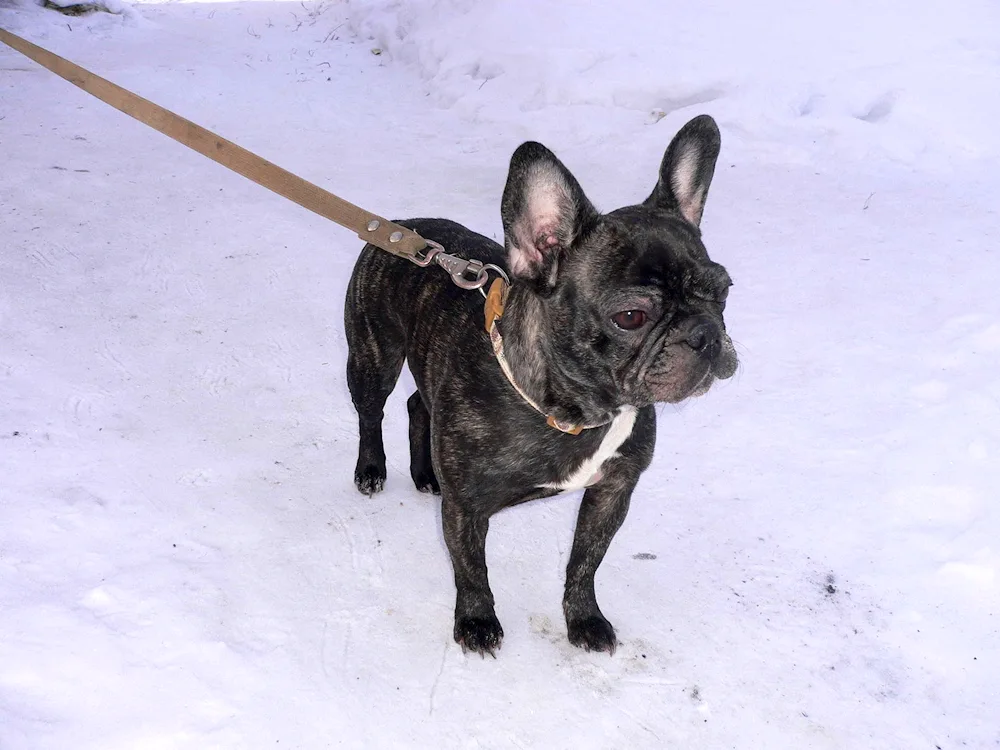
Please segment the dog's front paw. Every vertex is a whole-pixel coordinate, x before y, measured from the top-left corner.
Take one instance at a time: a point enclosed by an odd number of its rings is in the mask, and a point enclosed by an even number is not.
[[[455,640],[463,647],[463,652],[470,651],[478,653],[484,658],[487,653],[495,658],[495,650],[500,648],[504,634],[499,621],[494,615],[489,617],[461,617],[456,619],[454,634]]]
[[[613,626],[603,616],[597,615],[573,620],[568,623],[568,636],[571,643],[588,651],[607,652],[612,656],[618,644]]]
[[[380,468],[373,465],[369,465],[364,467],[359,466],[355,472],[355,483],[359,492],[365,495],[370,496],[382,491],[384,488],[386,477],[386,471],[384,467]]]

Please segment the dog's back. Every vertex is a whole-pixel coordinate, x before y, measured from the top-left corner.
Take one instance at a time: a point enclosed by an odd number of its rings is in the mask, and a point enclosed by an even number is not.
[[[404,361],[408,359],[412,375],[428,399],[431,395],[422,385],[430,380],[426,370],[442,359],[433,354],[446,350],[477,348],[490,349],[483,326],[483,298],[478,292],[458,288],[444,270],[435,266],[423,268],[369,244],[364,247],[356,264],[347,291],[345,309],[345,329],[349,351],[347,373],[349,389],[360,419],[363,447],[354,478],[361,491],[370,495],[383,489],[385,474],[381,433],[382,407],[397,382]],[[505,264],[501,245],[452,221],[443,219],[415,219],[396,222],[445,247],[450,254],[497,265]],[[427,472],[421,472],[422,457],[411,456],[415,484],[421,489],[437,491],[437,483],[430,469],[430,456],[426,456]],[[414,408],[425,408],[412,398],[410,405],[411,428],[414,421]]]

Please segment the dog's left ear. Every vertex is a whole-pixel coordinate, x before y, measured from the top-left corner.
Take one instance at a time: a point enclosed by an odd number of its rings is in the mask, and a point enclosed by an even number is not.
[[[700,115],[690,121],[679,131],[670,144],[661,163],[659,181],[644,205],[676,212],[695,226],[699,226],[721,145],[720,131],[713,118],[708,115]]]
[[[501,211],[509,268],[514,276],[532,282],[539,291],[551,289],[556,281],[560,258],[582,234],[587,225],[597,218],[597,212],[583,192],[578,182],[552,152],[540,143],[526,142],[514,152],[502,200]]]

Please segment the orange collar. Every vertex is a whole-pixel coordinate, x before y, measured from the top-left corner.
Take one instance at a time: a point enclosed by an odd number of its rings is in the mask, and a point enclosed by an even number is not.
[[[546,421],[549,426],[562,432],[573,435],[579,435],[586,427],[581,425],[567,424],[546,413],[531,397],[526,394],[516,381],[504,352],[503,343],[498,324],[504,312],[510,287],[503,279],[497,278],[491,284],[484,308],[485,316],[485,326],[490,338],[495,357],[508,380],[521,397],[538,412],[546,417]]]

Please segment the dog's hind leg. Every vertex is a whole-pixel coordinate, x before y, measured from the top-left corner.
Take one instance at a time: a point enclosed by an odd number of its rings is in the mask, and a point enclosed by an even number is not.
[[[375,320],[366,315],[362,305],[348,305],[346,326],[349,349],[347,368],[347,380],[352,399],[359,418],[359,453],[355,473],[355,484],[360,492],[370,496],[382,490],[386,479],[386,468],[382,434],[383,408],[397,381],[405,358],[405,333],[386,318]]]
[[[411,476],[417,489],[422,492],[440,494],[440,488],[432,465],[430,435],[430,415],[419,392],[412,393],[407,402],[407,408],[409,416],[410,466]]]

